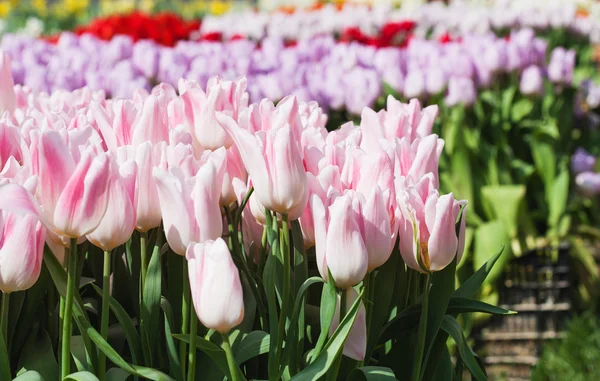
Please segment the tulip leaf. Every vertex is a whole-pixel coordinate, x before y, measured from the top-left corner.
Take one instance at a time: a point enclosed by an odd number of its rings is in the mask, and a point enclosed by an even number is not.
[[[462,329],[456,319],[452,316],[446,315],[442,321],[441,328],[452,337],[456,344],[460,357],[475,379],[479,381],[487,381],[487,378],[476,359],[471,349],[467,343]]]
[[[270,344],[270,338],[268,333],[263,331],[252,331],[242,339],[235,351],[235,360],[240,365],[253,358],[266,353],[269,352]]]
[[[47,380],[54,380],[59,378],[59,367],[53,352],[52,342],[46,331],[42,329],[36,329],[31,332],[21,353],[21,357],[19,360],[19,369],[33,370],[38,372]]]
[[[518,123],[532,112],[534,108],[534,103],[531,99],[527,98],[522,98],[513,104],[511,112],[511,116],[513,121]]]
[[[447,310],[450,299],[455,287],[455,275],[457,260],[456,255],[451,263],[442,270],[435,272],[431,275],[431,289],[429,297],[429,311],[427,317],[427,332],[425,342],[425,361],[422,366],[426,368],[428,356],[432,348],[434,340],[437,335]]]
[[[280,263],[277,259],[274,254],[268,254],[263,274],[264,278],[264,283],[263,283],[267,300],[269,318],[270,340],[270,348],[277,348],[278,328],[278,318],[277,299],[275,285],[275,274],[277,270],[276,266]],[[277,372],[276,350],[269,351],[268,362],[269,374],[272,378]],[[278,252],[278,240],[273,241],[271,248],[274,252]]]
[[[386,367],[372,366],[368,366],[355,369],[349,374],[347,381],[397,381],[394,373],[391,369]]]
[[[461,313],[470,313],[475,312],[486,313],[496,315],[509,315],[516,314],[516,312],[492,305],[479,300],[462,297],[458,297],[452,296],[449,302],[448,306],[447,313],[453,316],[456,316]]]
[[[7,352],[7,347],[3,336],[0,331],[0,376],[4,379],[10,380],[12,378],[11,375],[9,356]]]
[[[475,232],[474,250],[473,257],[473,264],[476,268],[481,267],[489,260],[493,253],[497,253],[501,248],[506,247],[510,240],[509,236],[504,229],[504,225],[499,220],[495,220],[486,223],[479,226]],[[487,272],[484,281],[486,283],[491,283],[501,275],[505,265],[510,258],[510,251],[501,256],[499,261]]]
[[[68,375],[64,380],[65,381],[99,381],[97,377],[93,374],[89,372],[85,371],[81,372],[79,372]]]
[[[227,361],[226,355],[223,349],[211,342],[202,337],[198,336],[196,339],[196,347],[210,357],[213,361],[226,376],[227,376],[230,381],[233,378],[231,378]],[[188,344],[190,343],[189,335],[175,334],[174,333],[173,337],[184,342]],[[238,366],[238,376],[241,380],[245,380],[245,378]]]
[[[551,185],[556,175],[556,153],[554,147],[556,140],[543,133],[539,133],[532,136],[529,140],[529,146],[531,150],[531,154],[537,171],[543,182],[546,190],[550,190]]]
[[[115,298],[111,296],[109,305],[111,309],[125,333],[125,337],[128,343],[132,358],[133,364],[140,364],[140,361],[143,357],[141,342],[138,334],[133,324],[133,322],[125,310]],[[102,290],[93,284],[94,290],[100,295],[102,295]]]
[[[127,381],[130,376],[128,373],[121,369],[116,367],[108,370],[106,374],[106,381]]]
[[[383,327],[377,341],[378,344],[382,344],[394,338],[401,337],[402,333],[412,331],[418,323],[421,310],[421,304],[413,304],[398,314]]]
[[[299,289],[295,301],[290,322],[290,327],[294,327],[300,319],[300,315],[304,315],[304,306],[305,294],[310,286],[317,283],[324,283],[323,279],[315,276],[306,280]],[[289,330],[288,335],[288,341],[299,343],[296,345],[292,344],[288,347],[295,347],[300,346],[300,349],[303,349],[303,341],[300,341],[300,335],[296,339],[292,339],[296,333],[294,330]],[[293,352],[286,347],[284,359],[286,364],[290,364],[292,361],[296,361],[294,355],[297,351]]]
[[[395,285],[397,281],[398,263],[401,257],[397,249],[397,244],[389,259],[377,271],[373,277],[371,296],[374,300],[367,300],[366,303],[371,303],[372,312],[368,323],[367,347],[365,361],[367,365],[371,354],[377,342],[382,327],[386,324],[389,319],[393,301]]]
[[[175,344],[173,339],[171,327],[174,322],[173,318],[173,314],[171,306],[169,302],[166,298],[162,297],[161,300],[161,308],[164,314],[164,318],[165,338],[169,363],[170,374],[181,374],[181,365],[180,363],[178,349]]]
[[[449,377],[453,372],[453,366],[451,357],[448,348],[444,346],[441,356],[441,360],[433,378],[432,381],[448,381]]]
[[[34,371],[27,371],[17,376],[13,381],[45,381],[45,380],[38,372]]]
[[[563,169],[560,173],[552,182],[550,187],[546,191],[549,210],[548,223],[552,231],[556,234],[558,233],[558,225],[560,219],[565,212],[567,206],[567,202],[569,194],[569,184],[570,178],[568,170]]]
[[[321,331],[314,349],[312,360],[313,361],[318,357],[326,342],[334,316],[337,305],[337,289],[336,289],[333,277],[329,271],[328,281],[323,287],[321,298],[320,313],[320,327]]]
[[[154,363],[154,353],[156,349],[156,343],[159,337],[156,333],[160,331],[159,324],[159,318],[162,283],[162,270],[160,248],[162,245],[161,234],[159,234],[149,263],[146,277],[144,287],[140,326],[142,337],[142,350],[144,351],[147,363],[151,365]]]
[[[457,289],[453,293],[453,297],[462,297],[469,298],[474,296],[484,282],[487,277],[490,273],[495,264],[501,255],[503,251],[504,247],[502,247],[497,253],[490,258],[468,279]]]
[[[105,354],[107,358],[111,360],[116,365],[130,374],[139,376],[154,381],[174,381],[172,378],[157,370],[145,367],[128,364],[102,337],[99,332],[88,324],[86,328],[86,331],[91,340],[95,343],[97,348]]]
[[[345,342],[355,321],[358,314],[362,299],[362,291],[356,299],[322,351],[311,364],[296,375],[291,378],[291,381],[311,381],[316,380],[325,375],[341,353]]]
[[[525,197],[526,189],[525,185],[499,185],[497,186],[485,186],[481,189],[484,205],[491,219],[497,219],[502,222],[504,229],[510,238],[516,238],[519,224],[519,215]]]

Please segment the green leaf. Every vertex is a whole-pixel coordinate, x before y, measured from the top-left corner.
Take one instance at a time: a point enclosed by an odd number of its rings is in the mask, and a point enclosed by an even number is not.
[[[532,112],[534,108],[534,103],[531,99],[527,98],[522,98],[513,104],[511,112],[511,116],[513,121],[518,123]]]
[[[320,313],[320,327],[321,331],[316,344],[312,360],[315,360],[320,354],[327,339],[335,312],[337,304],[337,292],[332,275],[329,272],[328,280],[323,287],[321,298]]]
[[[1,332],[0,335],[0,375],[2,378],[9,379],[11,378],[11,372],[9,358],[5,341]]]
[[[324,349],[310,365],[296,375],[291,378],[291,381],[313,381],[326,374],[329,369],[342,351],[344,343],[358,314],[362,298],[362,292],[361,292],[331,337]]]
[[[107,371],[106,376],[106,381],[126,381],[131,377],[128,373],[123,370],[119,368],[112,368]]]
[[[431,276],[431,289],[429,297],[429,311],[427,317],[427,331],[425,343],[425,361],[423,367],[427,366],[427,359],[432,347],[447,309],[449,301],[455,287],[455,275],[457,258],[455,257],[453,261],[441,271],[434,272]]]
[[[34,371],[27,371],[17,376],[13,381],[45,381],[44,379],[38,372]]]
[[[479,300],[462,297],[452,296],[450,300],[448,307],[447,313],[453,316],[456,316],[461,313],[465,313],[478,312],[491,314],[498,315],[509,315],[516,314],[516,312],[512,311],[486,303]]]
[[[549,189],[556,175],[556,153],[554,148],[555,140],[544,134],[538,134],[540,133],[534,135],[529,141],[533,162],[546,188]]]
[[[401,337],[404,332],[412,331],[417,326],[421,311],[421,303],[417,304],[414,304],[405,309],[397,315],[384,326],[377,341],[378,344],[382,344],[391,339]]]
[[[270,347],[270,338],[268,333],[263,331],[252,331],[242,339],[235,351],[235,360],[240,365],[253,358],[268,352]]]
[[[113,313],[122,327],[132,355],[132,360],[134,364],[140,364],[143,356],[140,338],[134,326],[133,321],[121,305],[114,297],[110,297],[110,308]],[[100,295],[102,295],[102,290],[93,284],[94,290]]]
[[[481,189],[483,200],[486,206],[486,210],[491,211],[490,219],[496,218],[502,222],[505,230],[508,234],[510,238],[515,238],[517,235],[519,223],[518,219],[520,210],[525,197],[526,189],[525,185],[501,185],[499,186],[485,186]]]
[[[24,347],[19,360],[19,369],[32,370],[39,372],[45,380],[55,380],[59,378],[59,367],[56,359],[54,355],[52,343],[46,331],[42,329],[40,330],[33,330]]]
[[[383,326],[388,322],[393,302],[395,287],[393,287],[397,282],[398,263],[401,257],[395,249],[391,256],[384,265],[380,267],[375,275],[373,284],[370,286],[375,288],[372,292],[375,300],[367,300],[366,303],[372,303],[372,311],[368,329],[367,344],[367,348],[365,360],[365,364],[368,364],[370,356],[377,342],[378,338]]]
[[[557,233],[559,221],[562,216],[566,211],[569,192],[569,171],[565,169],[560,172],[560,173],[554,180],[551,187],[547,191],[547,197],[549,209],[548,223],[551,229]]]
[[[111,360],[116,365],[130,374],[142,377],[155,381],[174,381],[172,378],[157,370],[149,368],[129,364],[105,341],[100,334],[100,333],[90,326],[88,326],[86,331],[91,340],[95,343],[97,348],[105,354],[107,358]]]
[[[263,283],[267,300],[269,318],[270,340],[270,348],[277,348],[278,326],[278,316],[277,299],[275,287],[275,275],[278,263],[280,263],[273,254],[268,254],[268,255],[263,273],[264,277],[264,283]],[[275,350],[269,351],[268,362],[269,373],[270,377],[274,377],[277,373],[277,354]],[[278,242],[276,239],[273,243],[272,249],[276,252],[278,251]],[[269,211],[266,215],[270,215]]]
[[[175,344],[173,338],[172,333],[171,326],[173,326],[173,316],[172,309],[170,304],[166,298],[162,297],[161,300],[161,307],[163,311],[164,315],[164,322],[168,360],[169,360],[169,364],[170,374],[174,374],[178,375],[182,373],[181,368],[178,349]]]
[[[504,229],[504,225],[499,220],[495,220],[479,226],[475,232],[475,241],[473,257],[473,264],[475,268],[479,268],[487,262],[493,254],[504,248],[509,247],[510,239]],[[505,265],[509,260],[512,253],[509,251],[502,256],[497,265],[492,268],[485,279],[485,283],[491,283],[501,275]]]
[[[468,345],[465,338],[461,327],[455,318],[448,315],[444,317],[441,328],[451,336],[457,345],[458,350],[461,358],[475,379],[479,381],[487,381],[487,377],[479,365],[476,359]]]
[[[462,297],[469,298],[474,296],[484,282],[502,253],[504,248],[502,247],[497,253],[490,258],[468,279],[457,289],[453,292],[452,297]]]
[[[196,347],[203,352],[208,355],[219,368],[228,378],[230,380],[232,379],[230,375],[229,369],[226,356],[224,350],[215,344],[207,340],[202,337],[198,336],[196,339]],[[173,336],[177,339],[185,342],[189,344],[190,340],[189,335],[174,334]],[[238,376],[245,380],[245,378],[240,370]]]
[[[453,366],[450,354],[448,348],[445,346],[442,353],[440,363],[435,373],[434,377],[432,381],[448,381],[450,376],[453,372]]]
[[[501,114],[503,119],[506,120],[510,119],[511,108],[516,91],[517,91],[516,86],[512,85],[507,88],[502,92],[501,101]]]
[[[348,377],[347,381],[397,381],[394,372],[389,368],[385,367],[369,366],[358,368],[353,370]]]
[[[154,360],[154,354],[159,336],[156,332],[160,332],[159,324],[162,280],[162,272],[160,248],[160,240],[156,240],[158,241],[154,248],[148,267],[147,273],[144,286],[143,300],[141,314],[140,328],[142,335],[142,340],[143,344],[142,348],[145,353],[147,363],[153,364]]]
[[[93,374],[89,372],[85,371],[83,372],[79,372],[72,374],[68,376],[63,380],[67,381],[99,381],[97,377]]]

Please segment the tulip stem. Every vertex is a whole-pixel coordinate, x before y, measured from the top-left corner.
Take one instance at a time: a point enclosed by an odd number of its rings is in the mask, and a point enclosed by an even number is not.
[[[286,323],[288,313],[290,298],[291,269],[290,264],[289,239],[288,214],[282,214],[282,222],[280,242],[281,255],[283,268],[283,291],[281,297],[282,302],[281,311],[278,324],[278,334],[277,338],[278,342],[277,349],[277,364],[280,365],[281,358],[282,354]],[[283,370],[284,366],[280,368]]]
[[[70,346],[72,331],[72,322],[73,302],[76,285],[75,283],[77,268],[77,261],[78,257],[77,250],[77,238],[71,238],[70,243],[70,247],[67,271],[67,285],[63,323],[61,357],[61,380],[68,376],[70,373],[70,364],[71,360],[70,351]]]
[[[103,279],[102,292],[101,326],[101,335],[104,340],[107,340],[108,334],[110,299],[110,284],[111,262],[111,251],[105,249],[104,254]],[[106,357],[103,352],[100,351],[98,361],[98,374],[100,381],[104,381],[106,372]]]
[[[196,359],[197,350],[196,346],[196,342],[198,323],[198,319],[194,308],[190,308],[190,348],[188,358],[188,374],[187,381],[195,381]]]
[[[2,292],[2,302],[0,314],[0,321],[1,333],[6,343],[8,350],[8,335],[7,337],[8,330],[9,308],[10,298],[10,294]]]
[[[367,340],[369,344],[371,337],[370,327],[371,328],[374,299],[375,287],[374,288],[375,278],[375,272],[370,272],[365,278],[363,282],[364,290],[363,294],[366,316]],[[364,359],[359,362],[359,367],[362,367],[365,363],[368,365],[370,357],[369,348],[368,349]]]
[[[342,361],[343,353],[340,353],[338,357],[335,359],[330,372],[327,376],[327,380],[331,380],[333,381],[337,380],[340,367]],[[340,304],[339,325],[346,315],[347,311],[346,310],[347,290],[340,290]]]
[[[412,381],[418,381],[420,380],[423,356],[424,352],[425,343],[425,339],[427,331],[426,328],[428,316],[428,305],[429,293],[431,276],[428,272],[426,276],[425,288],[423,294],[421,313],[419,324],[418,333],[418,337],[417,346],[415,354],[414,369],[412,376]]]
[[[231,347],[228,333],[222,333],[222,337],[223,341],[222,345],[224,350],[226,354],[227,361],[231,377],[230,381],[239,381],[238,372],[238,367],[233,354]]]
[[[181,335],[184,335],[188,333],[190,310],[189,306],[191,295],[189,280],[188,268],[188,264],[187,260],[183,257],[183,269],[182,278],[183,282],[182,305]],[[186,371],[186,344],[184,341],[180,341],[179,346],[179,354],[180,362],[182,373],[182,379],[185,379]]]
[[[143,299],[143,292],[145,284],[146,277],[148,264],[147,247],[148,239],[148,232],[140,232],[140,249],[141,271],[141,276],[140,299],[140,304]]]

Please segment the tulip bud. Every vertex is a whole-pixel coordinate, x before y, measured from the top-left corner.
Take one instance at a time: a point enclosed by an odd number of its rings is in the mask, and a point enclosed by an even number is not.
[[[226,333],[243,321],[244,310],[243,292],[238,270],[233,262],[227,245],[221,237],[214,241],[207,241],[203,243],[191,243],[186,252],[186,258],[188,262],[190,285],[193,303],[198,317],[204,326],[222,333]]]
[[[99,225],[87,237],[90,242],[96,246],[106,251],[109,251],[128,241],[135,228],[136,217],[135,204],[136,206],[135,193],[135,186],[137,167],[134,161],[130,161],[117,168],[115,162],[111,160],[113,168],[113,175],[109,181],[108,188],[108,200],[106,212]]]
[[[440,197],[435,189],[416,186],[405,190],[401,193],[399,224],[399,246],[401,255],[408,266],[417,271],[423,272],[440,271],[450,264],[457,254],[460,261],[464,247],[465,211],[466,207],[462,209],[461,224],[458,237],[456,231],[456,222],[462,206],[466,205],[466,201],[456,201],[451,193]]]
[[[368,253],[355,211],[353,209],[353,199],[351,194],[346,194],[337,198],[331,205],[326,208],[322,200],[316,195],[311,196],[311,206],[314,220],[315,246],[318,270],[324,279],[328,279],[328,271],[332,273],[337,288],[346,289],[360,283],[366,274],[368,265]],[[328,200],[324,201],[329,204]]]
[[[5,293],[25,290],[31,287],[37,280],[40,273],[43,254],[45,235],[45,228],[36,216],[30,213],[24,215],[4,211],[0,213],[0,290]]]

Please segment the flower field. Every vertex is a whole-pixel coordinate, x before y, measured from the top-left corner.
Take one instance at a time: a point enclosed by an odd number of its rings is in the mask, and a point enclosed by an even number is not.
[[[526,329],[512,324],[540,311],[547,323],[536,325],[535,338],[563,337],[562,312],[595,311],[600,281],[597,264],[600,181],[600,78],[599,74],[600,6],[595,3],[553,2],[462,2],[389,5],[322,4],[265,10],[235,3],[157,2],[0,2],[3,15],[0,48],[0,381],[249,380],[472,380],[525,379],[540,353],[510,357]],[[499,325],[513,342],[500,358],[478,342]],[[494,366],[518,363],[526,359],[525,376],[496,375]]]

